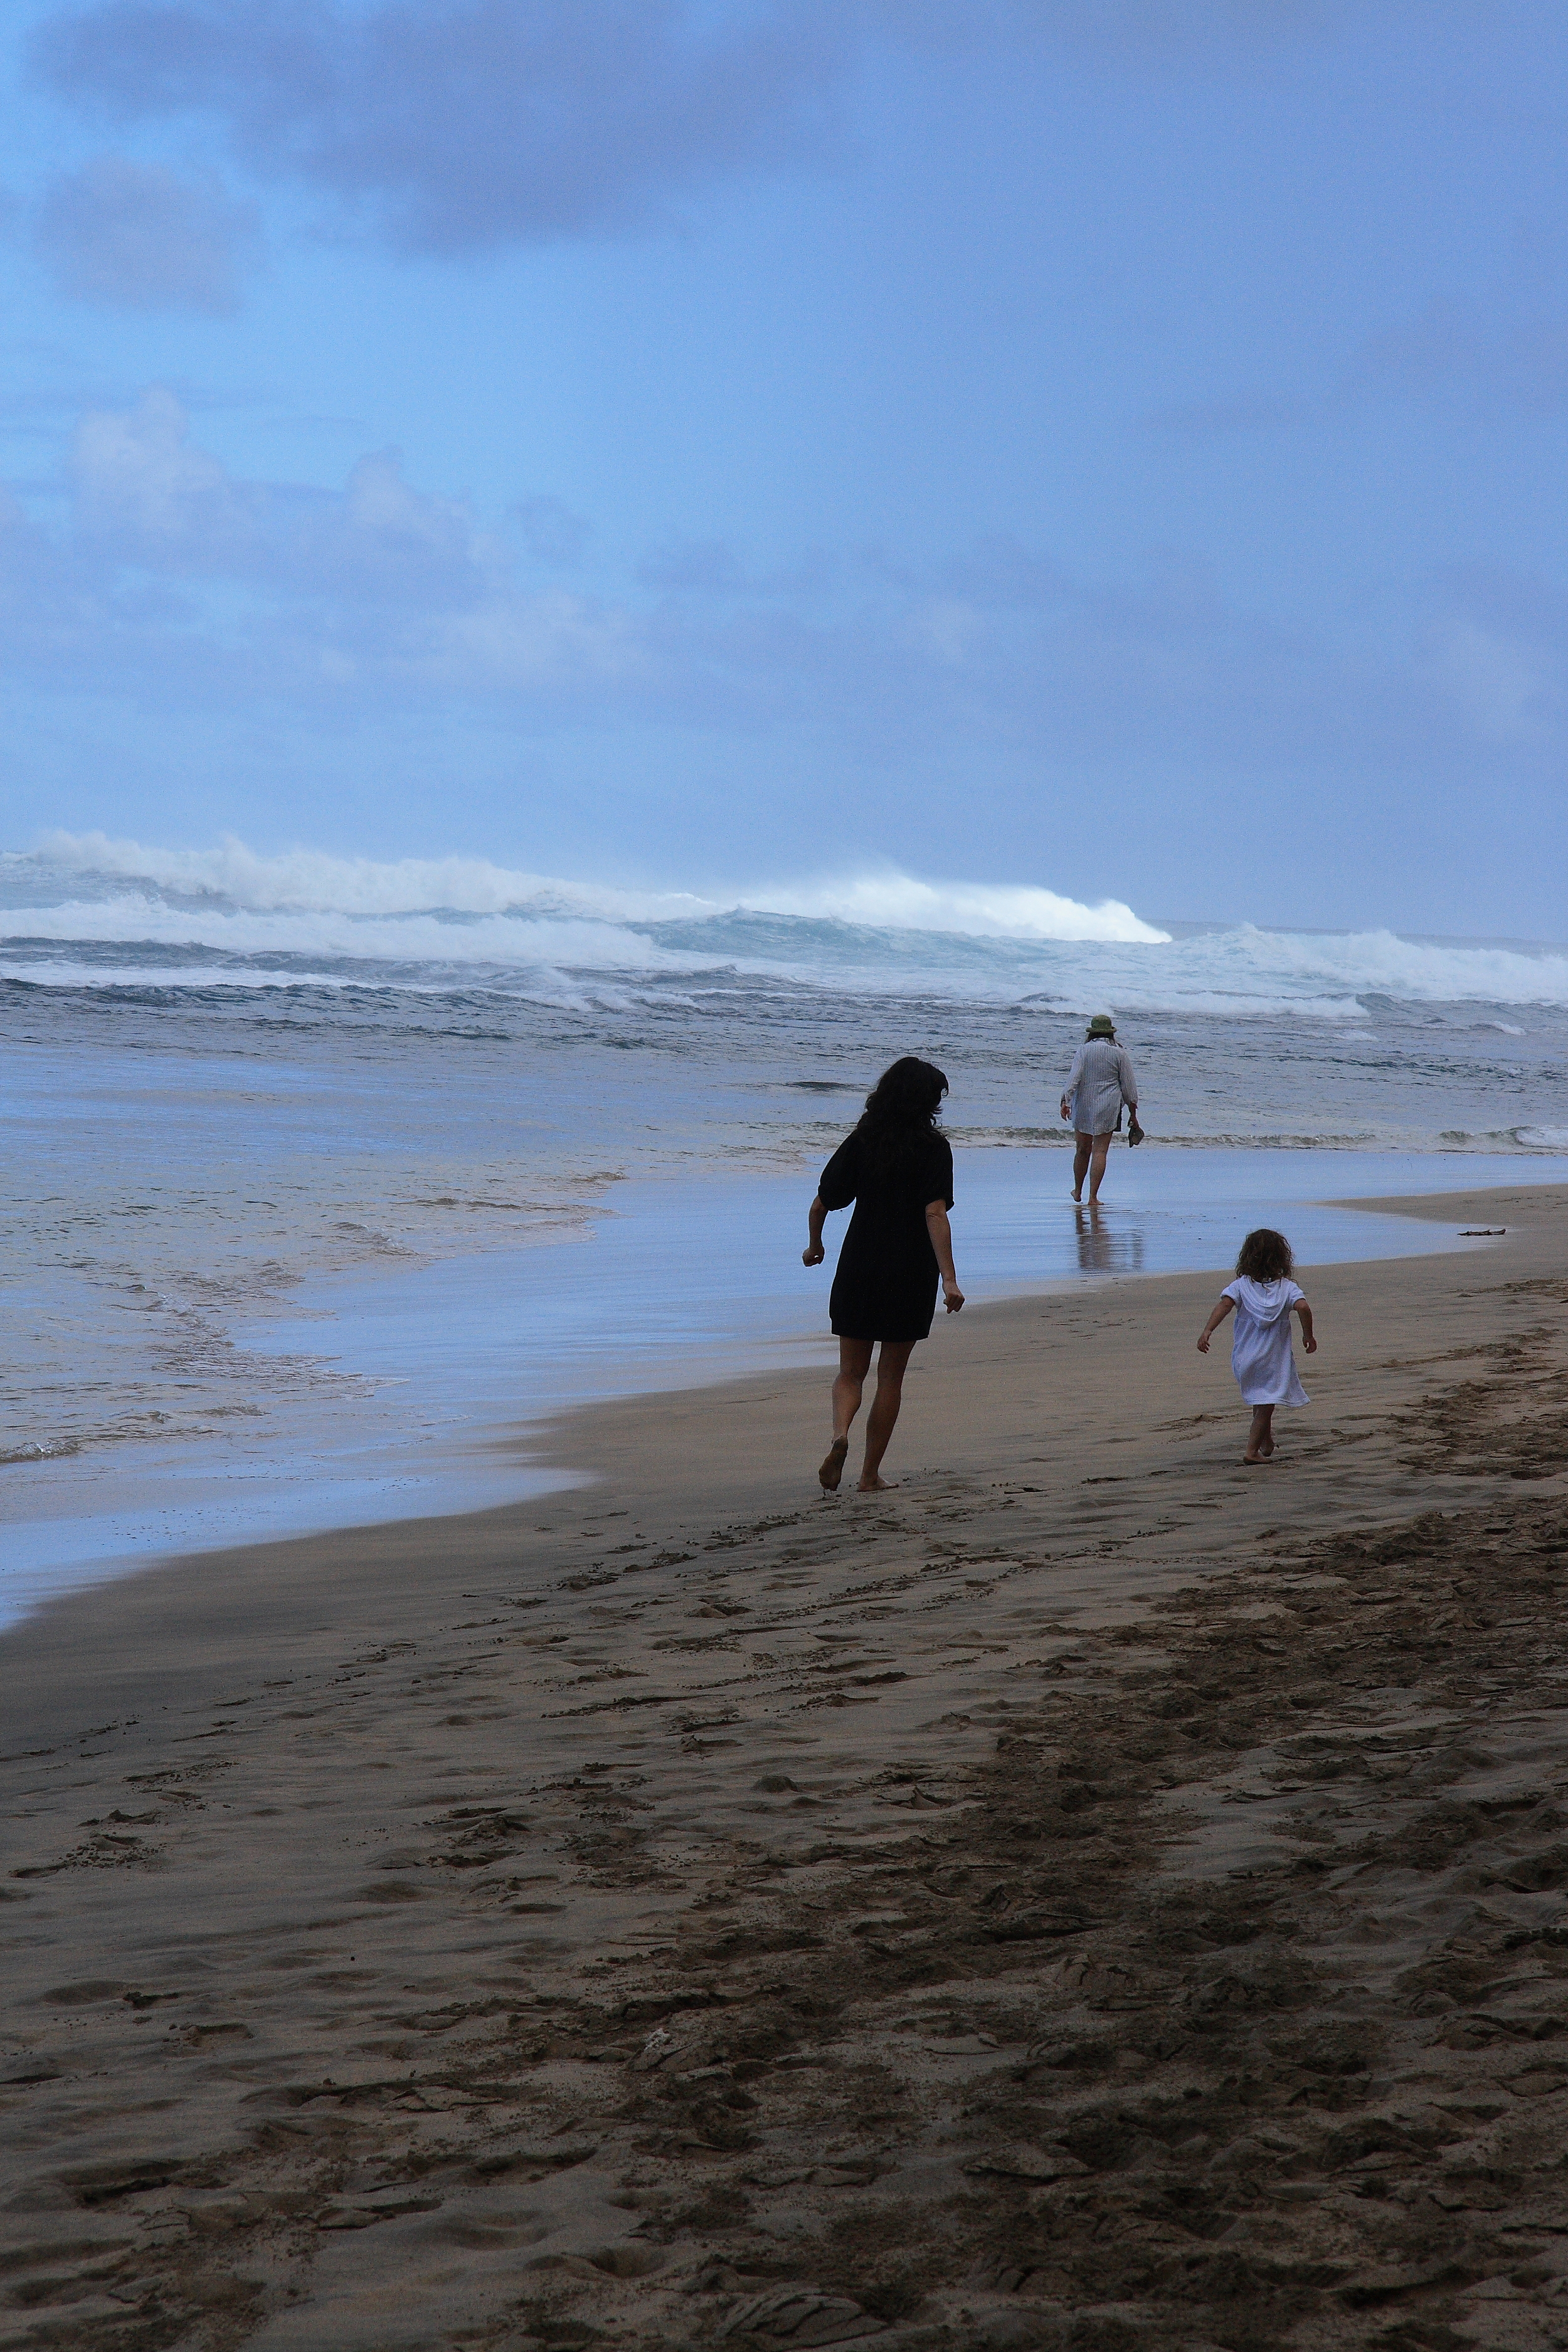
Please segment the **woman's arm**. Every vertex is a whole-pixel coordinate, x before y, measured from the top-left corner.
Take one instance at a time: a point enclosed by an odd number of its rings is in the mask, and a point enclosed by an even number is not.
[[[1136,1079],[1130,1055],[1123,1047],[1121,1053],[1120,1076],[1122,1097],[1130,1110],[1135,1115],[1138,1106],[1138,1098]]]
[[[803,1255],[803,1264],[808,1267],[821,1264],[825,1256],[822,1236],[826,1209],[819,1194],[812,1200],[808,1214],[809,1244]]]
[[[1309,1301],[1303,1297],[1293,1302],[1292,1311],[1298,1315],[1301,1324],[1305,1351],[1310,1354],[1316,1352],[1317,1345],[1314,1333],[1312,1312]]]
[[[926,1204],[925,1219],[942,1278],[946,1311],[950,1313],[960,1311],[964,1304],[964,1297],[958,1286],[953,1259],[951,1229],[945,1202],[937,1200]]]
[[[1216,1302],[1206,1324],[1196,1343],[1199,1351],[1207,1353],[1212,1336],[1223,1321],[1233,1310],[1235,1302],[1228,1297],[1223,1295]]]

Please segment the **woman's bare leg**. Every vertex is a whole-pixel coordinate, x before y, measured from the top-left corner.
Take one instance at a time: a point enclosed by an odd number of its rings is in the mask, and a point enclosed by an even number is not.
[[[819,1480],[826,1492],[837,1490],[847,1455],[849,1429],[861,1403],[864,1381],[871,1362],[874,1342],[840,1337],[840,1368],[832,1388],[834,1441],[819,1469]]]
[[[1275,1408],[1271,1405],[1255,1406],[1244,1456],[1247,1463],[1255,1465],[1267,1460],[1273,1453],[1272,1420]]]
[[[1089,1169],[1093,1139],[1081,1133],[1075,1132],[1075,1147],[1072,1197],[1075,1202],[1080,1202],[1084,1178]]]
[[[879,1469],[900,1410],[902,1381],[915,1341],[882,1341],[879,1359],[877,1388],[867,1425],[865,1457],[858,1488],[863,1492],[880,1491],[884,1486]]]
[[[840,1368],[832,1388],[834,1439],[847,1438],[862,1401],[864,1382],[870,1367],[876,1342],[858,1339],[840,1338]]]
[[[1111,1138],[1110,1133],[1095,1136],[1092,1140],[1092,1152],[1089,1173],[1089,1203],[1093,1206],[1098,1201],[1100,1186],[1103,1178]]]

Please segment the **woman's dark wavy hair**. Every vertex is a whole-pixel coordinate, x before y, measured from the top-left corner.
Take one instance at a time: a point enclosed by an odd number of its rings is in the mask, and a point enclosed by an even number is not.
[[[1291,1277],[1294,1272],[1293,1255],[1289,1244],[1283,1234],[1272,1229],[1261,1228],[1249,1233],[1244,1240],[1236,1265],[1237,1275],[1261,1282]]]
[[[889,1169],[908,1156],[911,1146],[935,1130],[942,1099],[949,1090],[947,1077],[936,1066],[917,1056],[906,1055],[894,1062],[883,1074],[869,1095],[858,1129],[876,1162]]]

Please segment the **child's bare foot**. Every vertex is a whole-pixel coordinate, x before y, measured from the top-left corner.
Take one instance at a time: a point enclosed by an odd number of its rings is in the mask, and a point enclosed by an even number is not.
[[[848,1442],[847,1437],[835,1439],[819,1467],[818,1475],[821,1486],[825,1492],[836,1492],[839,1486],[847,1456]]]

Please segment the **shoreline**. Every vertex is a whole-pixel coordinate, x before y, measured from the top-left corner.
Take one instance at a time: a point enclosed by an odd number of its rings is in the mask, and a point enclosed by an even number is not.
[[[102,1564],[108,1572],[50,1594],[0,1628],[0,1645],[75,1601],[96,1601],[122,1585],[223,1572],[226,1562],[283,1559],[321,1545],[347,1545],[353,1556],[382,1538],[404,1552],[450,1533],[460,1544],[468,1523],[485,1529],[509,1515],[533,1522],[560,1510],[574,1493],[590,1516],[605,1479],[632,1476],[678,1515],[689,1507],[686,1478],[660,1478],[659,1420],[688,1429],[705,1413],[742,1413],[790,1391],[790,1422],[805,1434],[801,1403],[818,1404],[832,1370],[832,1341],[818,1335],[798,1345],[821,1345],[819,1364],[776,1364],[686,1385],[658,1385],[566,1405],[470,1441],[470,1460],[479,1485],[506,1474],[544,1480],[531,1490],[480,1506],[335,1524],[148,1556],[139,1551]],[[1122,1286],[1153,1293],[1184,1283],[1208,1306],[1224,1267],[1182,1274],[1108,1269],[1101,1273],[976,1301],[960,1318],[935,1319],[933,1341],[991,1352],[974,1336],[1047,1306],[1087,1306]],[[1520,1200],[1560,1190],[1568,1198],[1568,1185],[1504,1185],[1463,1196],[1436,1192],[1322,1202],[1324,1206],[1430,1223],[1458,1223],[1464,1200]],[[712,1461],[703,1464],[703,1491],[740,1511],[760,1497],[765,1511],[800,1505],[797,1465],[783,1457],[761,1480],[752,1465],[729,1483]],[[929,1429],[920,1412],[936,1356],[912,1356],[894,1452],[919,1428],[929,1445]],[[1405,1256],[1331,1260],[1321,1273],[1401,1265]],[[1468,1256],[1452,1244],[1410,1256]],[[515,1474],[487,1468],[502,1458],[515,1464]],[[770,1340],[780,1353],[791,1340]],[[849,1473],[841,1498],[852,1496]]]
[[[1371,2347],[1391,2325],[1478,2327],[1487,2346],[1546,2344],[1568,2215],[1559,2164],[1568,2069],[1555,2066],[1558,1790],[1568,1801],[1568,1634],[1555,1567],[1568,1535],[1568,1185],[1436,1195],[1424,1213],[1510,1225],[1476,1254],[1357,1262],[1312,1271],[1321,1349],[1268,1470],[1240,1467],[1245,1417],[1226,1362],[1194,1353],[1215,1276],[1185,1274],[1008,1302],[952,1320],[910,1383],[885,1496],[815,1495],[826,1381],[810,1370],[590,1407],[560,1424],[593,1485],[513,1507],[211,1554],[65,1598],[9,1633],[3,1925],[16,1997],[5,2047],[9,2247],[19,2342],[79,2341],[138,2315],[170,2343],[215,2322],[247,2352],[689,2344],[875,2341],[887,2352],[1020,2352],[1089,2327],[1163,2351],[1205,2339]]]
[[[7,1622],[55,1593],[154,1571],[157,1561],[536,1498],[557,1483],[549,1434],[579,1405],[733,1380],[735,1360],[757,1373],[832,1354],[825,1334],[826,1276],[802,1276],[792,1234],[809,1171],[796,1179],[737,1177],[705,1204],[701,1223],[660,1224],[678,1196],[642,1192],[588,1241],[474,1256],[372,1278],[363,1270],[297,1298],[288,1322],[237,1325],[236,1345],[259,1349],[258,1379],[281,1349],[331,1375],[322,1410],[302,1421],[299,1405],[255,1436],[118,1448],[16,1470],[3,1601]],[[1066,1151],[1006,1155],[967,1170],[960,1263],[973,1307],[1095,1285],[1107,1276],[1229,1263],[1238,1184],[1263,1215],[1289,1224],[1308,1262],[1416,1254],[1431,1244],[1387,1222],[1402,1193],[1379,1200],[1372,1215],[1356,1201],[1313,1197],[1359,1166],[1364,1181],[1418,1178],[1457,1156],[1339,1155],[1214,1154],[1202,1175],[1120,1162],[1100,1222],[1071,1216],[1050,1188],[1067,1163]],[[687,1269],[680,1279],[658,1278],[664,1264]],[[1504,1162],[1481,1163],[1494,1189]],[[759,1270],[758,1228],[769,1237]]]

